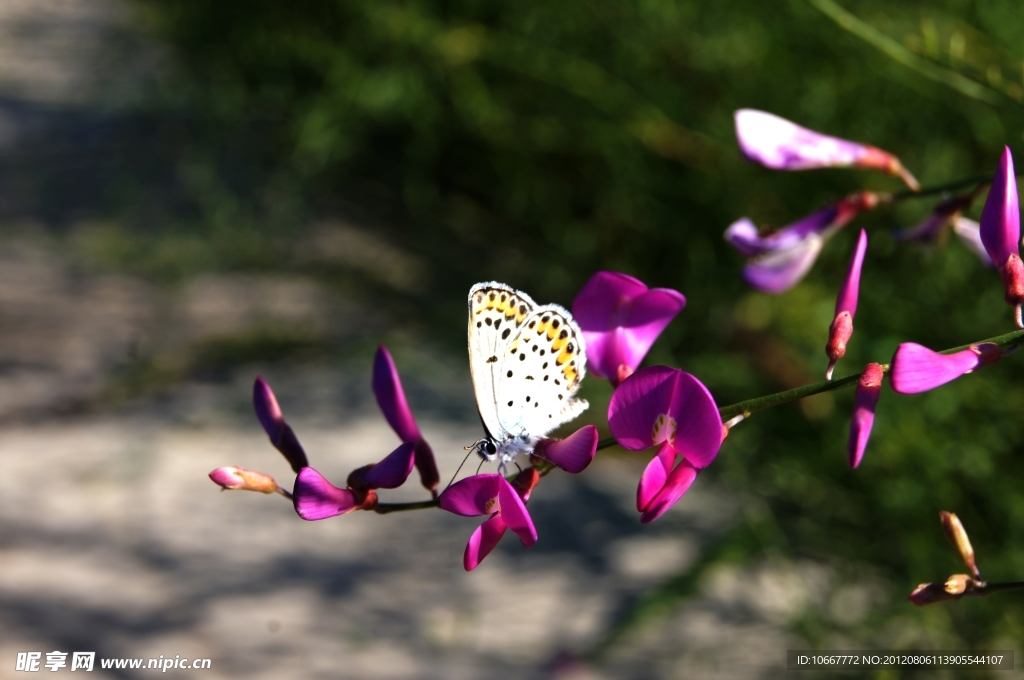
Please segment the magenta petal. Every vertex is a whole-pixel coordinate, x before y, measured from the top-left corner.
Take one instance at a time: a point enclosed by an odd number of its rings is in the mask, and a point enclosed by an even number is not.
[[[701,468],[708,466],[714,459],[720,449],[722,441],[722,424],[718,409],[711,394],[701,382],[690,374],[679,371],[672,405],[667,413],[677,421],[677,431],[673,445],[676,453],[683,455],[694,467]]]
[[[571,473],[580,473],[592,462],[596,453],[599,436],[597,428],[593,425],[586,425],[578,430],[568,437],[561,440],[542,440],[535,449],[535,454],[564,470]]]
[[[362,480],[368,487],[390,489],[399,487],[406,481],[414,466],[414,458],[415,448],[413,443],[403,443],[378,464],[374,465],[362,474]]]
[[[860,276],[868,242],[865,229],[861,229],[855,249],[845,278],[837,298],[836,315],[844,311],[849,312],[851,317],[855,316],[858,298]]]
[[[522,500],[513,487],[504,478],[499,476],[499,485],[498,496],[500,504],[500,515],[507,526],[518,535],[524,546],[528,548],[535,544],[537,540],[537,533],[531,518]]]
[[[257,376],[253,390],[253,399],[256,415],[274,447],[278,449],[285,457],[294,471],[298,472],[309,464],[306,454],[290,426],[285,422],[282,411],[271,388],[262,377]]]
[[[664,486],[676,460],[676,454],[669,443],[665,442],[659,448],[656,455],[650,462],[641,476],[637,491],[637,510],[641,512],[645,511],[651,502]]]
[[[473,533],[468,541],[464,555],[464,567],[467,572],[476,568],[480,563],[496,546],[508,528],[500,514],[495,514],[478,527]]]
[[[441,508],[458,515],[467,516],[477,516],[487,514],[491,514],[496,511],[500,485],[504,478],[497,474],[480,474],[460,480],[447,488],[440,496],[439,503]]]
[[[653,446],[653,425],[658,415],[666,413],[672,401],[678,369],[660,366],[655,366],[642,369],[623,381],[613,394],[609,405],[608,416],[609,426],[614,437],[622,447],[632,450],[643,450]]]
[[[953,380],[977,367],[980,362],[980,356],[969,348],[949,355],[941,354],[914,343],[903,343],[898,348],[893,358],[890,373],[890,380],[893,390],[902,394],[913,394],[930,390]]]
[[[711,463],[720,448],[722,439],[722,425],[714,399],[705,386],[693,376],[677,369],[657,366],[642,369],[626,379],[614,393],[609,408],[609,425],[613,435],[625,449],[642,450],[664,439],[655,440],[655,431],[659,416],[668,416],[675,424],[663,424],[665,428],[660,436],[669,440],[675,452],[684,456],[697,468],[705,467]]]
[[[853,165],[865,154],[866,146],[815,132],[774,115],[763,111],[742,108],[734,113],[736,133],[741,150],[747,159],[773,169],[784,170],[798,170]]]
[[[1017,189],[1012,156],[1009,147],[1005,147],[983,210],[980,222],[980,233],[981,239],[992,261],[1001,269],[1011,254],[1019,255],[1020,219]]]
[[[698,471],[684,459],[676,467],[669,476],[663,488],[651,502],[641,516],[640,521],[644,524],[650,523],[662,515],[682,497],[690,487],[696,478]]]
[[[375,354],[372,385],[378,404],[388,422],[403,442],[414,442],[422,437],[406,400],[397,370],[389,353],[385,347],[380,346]]]
[[[353,493],[349,490],[336,487],[326,480],[318,471],[310,467],[305,467],[298,473],[293,490],[293,501],[295,510],[300,517],[310,521],[323,519],[347,513],[356,508],[356,501]]]
[[[743,271],[744,278],[749,285],[762,292],[773,294],[782,294],[800,282],[814,264],[824,244],[823,236],[815,234],[808,237],[792,247],[767,253],[756,258],[746,265]]]
[[[857,468],[862,460],[873,426],[876,406],[880,396],[882,379],[884,374],[881,365],[872,362],[866,366],[858,382],[848,444],[848,462],[851,468]]]
[[[595,375],[616,379],[620,365],[635,369],[665,327],[685,305],[685,297],[675,291],[667,289],[648,289],[646,285],[631,276],[615,272],[602,271],[593,275],[574,300],[573,314],[583,333],[587,349],[588,367]]]

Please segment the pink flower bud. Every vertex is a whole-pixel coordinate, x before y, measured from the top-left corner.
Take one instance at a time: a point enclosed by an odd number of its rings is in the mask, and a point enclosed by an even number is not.
[[[209,473],[210,479],[223,488],[233,490],[249,490],[268,494],[277,491],[279,487],[273,478],[261,472],[244,469],[232,466],[217,469]]]

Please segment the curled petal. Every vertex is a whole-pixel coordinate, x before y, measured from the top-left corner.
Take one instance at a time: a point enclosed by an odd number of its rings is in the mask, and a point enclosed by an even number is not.
[[[379,463],[370,467],[362,473],[361,478],[366,487],[390,489],[400,487],[406,480],[414,467],[414,445],[410,443],[403,443]]]
[[[744,267],[743,274],[745,281],[754,288],[762,292],[773,294],[782,294],[800,282],[814,264],[824,244],[824,239],[819,235],[812,235],[793,247],[764,254],[754,259]]]
[[[500,515],[507,526],[518,535],[524,546],[528,548],[535,544],[537,540],[537,532],[523,501],[512,486],[504,478],[499,476],[499,485],[498,496],[500,504]]]
[[[294,508],[300,517],[310,521],[323,519],[348,513],[359,508],[359,501],[351,490],[336,487],[329,482],[314,468],[306,467],[298,473],[293,491]]]
[[[476,568],[480,563],[496,546],[508,528],[500,514],[495,514],[479,526],[472,534],[467,544],[464,554],[464,567],[467,572]]]
[[[586,340],[588,367],[597,375],[615,380],[623,366],[630,370],[635,370],[661,332],[685,305],[685,297],[676,291],[668,289],[650,289],[637,279],[622,273],[604,271],[594,274],[574,300],[573,314]]]
[[[742,152],[747,159],[773,169],[782,170],[801,170],[852,165],[864,154],[864,145],[825,135],[806,129],[778,116],[762,111],[751,109],[742,109],[735,112],[734,116],[737,138]]]
[[[421,439],[421,434],[406,400],[397,370],[389,353],[385,347],[380,346],[375,354],[372,385],[378,404],[388,422],[403,442],[414,442]]]
[[[675,468],[668,477],[664,486],[647,507],[641,515],[640,521],[644,524],[650,523],[662,515],[678,501],[686,492],[696,478],[698,470],[683,459]]]
[[[953,222],[953,230],[960,240],[970,251],[974,253],[985,266],[992,267],[994,265],[980,237],[980,223],[965,217],[959,216]]]
[[[684,456],[697,468],[706,467],[716,456],[722,441],[722,425],[714,399],[705,386],[693,376],[674,368],[656,366],[642,369],[625,380],[613,394],[609,407],[609,425],[613,435],[625,449],[642,450],[662,441],[669,441],[676,453]]]
[[[535,455],[549,462],[570,473],[580,473],[591,463],[595,456],[599,439],[598,429],[593,425],[588,425],[581,428],[568,437],[562,440],[541,440],[535,448]]]
[[[858,382],[848,444],[848,462],[851,468],[857,468],[861,461],[872,430],[875,416],[875,411],[880,394],[883,375],[882,366],[876,363],[870,363],[865,368]]]
[[[440,496],[440,507],[452,513],[464,516],[476,516],[495,513],[498,509],[498,500],[500,484],[504,480],[499,474],[480,474],[460,480],[447,488]]]
[[[930,390],[949,382],[977,368],[981,363],[981,358],[977,352],[970,348],[951,354],[941,354],[914,343],[903,343],[898,348],[893,358],[890,376],[890,380],[893,390],[902,394],[914,394]]]
[[[824,233],[836,222],[839,215],[838,205],[832,205],[805,217],[798,221],[774,232],[762,235],[748,218],[743,218],[732,224],[725,232],[725,239],[743,255],[751,257],[788,249],[798,246],[811,236]]]
[[[1019,256],[1020,220],[1017,189],[1012,156],[1009,147],[1005,147],[982,213],[980,224],[980,237],[991,259],[999,268],[1003,268],[1011,254]]]
[[[916,179],[903,167],[898,158],[878,148],[818,133],[766,112],[750,109],[741,109],[734,113],[737,138],[744,156],[752,161],[773,169],[782,170],[803,170],[830,167],[847,167],[851,166],[879,170],[899,177],[912,189],[917,190],[919,185]]]
[[[676,454],[669,443],[665,442],[659,448],[657,453],[642,473],[637,490],[637,508],[638,512],[644,512],[665,485],[676,459]]]
[[[257,376],[254,384],[253,395],[254,409],[259,420],[274,447],[278,449],[285,457],[294,471],[298,472],[303,468],[308,466],[308,459],[302,447],[290,426],[285,422],[282,411],[271,388],[262,377]]]

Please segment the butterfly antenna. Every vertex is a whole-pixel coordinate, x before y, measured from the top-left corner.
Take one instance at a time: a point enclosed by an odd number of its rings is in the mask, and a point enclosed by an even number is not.
[[[485,459],[481,459],[480,463],[475,474],[479,474],[483,464],[484,461],[485,463]]]
[[[462,461],[451,479],[447,485],[446,484],[445,491],[449,487],[454,483],[455,479],[463,466],[468,459],[472,454],[476,448],[476,443],[472,446],[464,447],[464,450],[467,450],[467,454]]]

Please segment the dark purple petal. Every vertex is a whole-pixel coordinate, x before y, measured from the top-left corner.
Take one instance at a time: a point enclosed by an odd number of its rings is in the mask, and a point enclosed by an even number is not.
[[[637,491],[637,510],[641,512],[645,511],[652,501],[663,488],[673,468],[676,458],[676,454],[671,445],[667,441],[659,447],[656,455],[650,462],[641,476]]]
[[[609,426],[613,435],[620,445],[631,450],[644,450],[654,445],[653,430],[655,421],[659,415],[666,412],[672,401],[678,369],[660,366],[655,366],[643,369],[635,373],[624,381],[614,392],[609,405],[608,416]]]
[[[523,501],[512,486],[504,478],[499,475],[499,484],[498,495],[500,506],[500,515],[507,526],[518,535],[524,546],[528,548],[535,544],[537,540],[537,532]]]
[[[894,391],[903,394],[914,394],[930,390],[949,382],[978,367],[981,361],[979,355],[970,348],[951,354],[941,354],[914,343],[903,343],[898,348],[892,360],[890,375],[890,383]]]
[[[599,436],[597,428],[593,425],[586,425],[563,440],[541,440],[535,448],[535,454],[547,461],[570,473],[580,473],[592,462],[596,453]]]
[[[980,236],[980,226],[978,222],[962,216],[956,218],[953,222],[953,231],[965,246],[974,253],[985,266],[992,267],[994,264],[989,256]]]
[[[925,243],[931,243],[937,240],[950,221],[952,215],[936,210],[927,215],[923,220],[914,226],[893,232],[893,237],[902,241],[915,241]]]
[[[282,411],[271,388],[262,377],[257,376],[254,384],[253,395],[254,407],[258,418],[273,446],[279,450],[288,461],[291,467],[296,473],[308,466],[308,459],[292,428],[285,422]]]
[[[851,468],[857,468],[862,460],[872,429],[875,416],[875,410],[880,396],[883,373],[882,367],[876,363],[870,363],[865,368],[859,380],[855,396],[855,402],[848,444],[848,462]]]
[[[686,492],[696,478],[698,471],[684,459],[675,468],[669,476],[663,488],[651,502],[641,516],[640,521],[644,524],[650,523],[662,515],[678,501]]]
[[[1019,255],[1020,220],[1017,189],[1012,156],[1009,147],[1005,147],[982,213],[980,224],[980,233],[981,239],[992,261],[1001,269],[1005,266],[1007,260],[1011,254]]]
[[[785,119],[763,111],[742,108],[734,113],[737,138],[742,152],[747,159],[773,169],[782,170],[802,170],[829,167],[853,166],[865,153],[867,147],[861,144],[821,134],[799,126]]]
[[[379,463],[372,466],[362,474],[362,480],[367,487],[390,489],[399,487],[404,483],[413,469],[415,448],[413,443],[403,443],[395,450]]]
[[[254,383],[253,392],[253,400],[255,412],[260,423],[272,442],[276,442],[279,438],[281,428],[284,423],[283,413],[270,386],[261,376],[257,376]]]
[[[375,356],[372,385],[378,404],[388,422],[403,442],[414,442],[422,438],[420,432],[406,400],[397,370],[389,353],[385,347],[380,346]]]
[[[480,474],[460,480],[447,488],[440,496],[440,507],[452,513],[464,516],[475,516],[491,514],[497,511],[499,490],[503,478],[497,474]]]
[[[423,487],[430,491],[436,498],[436,491],[439,481],[439,475],[435,459],[431,449],[425,440],[421,438],[415,442],[415,466],[419,472],[420,480]]]
[[[300,517],[310,521],[323,519],[348,513],[356,509],[359,504],[351,490],[335,487],[313,468],[306,467],[299,471],[293,490],[293,501],[295,510]]]
[[[473,533],[468,541],[464,555],[464,567],[467,572],[476,568],[480,563],[496,546],[508,528],[500,514],[495,514],[478,527]]]
[[[868,243],[866,231],[861,229],[853,256],[850,262],[848,270],[837,299],[836,314],[846,311],[850,313],[851,317],[855,317],[857,305],[861,271]]]

